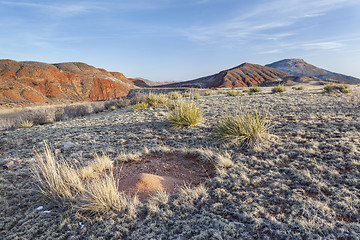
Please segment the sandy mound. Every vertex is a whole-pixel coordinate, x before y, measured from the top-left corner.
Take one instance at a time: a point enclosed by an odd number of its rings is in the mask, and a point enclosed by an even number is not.
[[[144,173],[135,174],[125,178],[119,181],[119,190],[124,191],[128,193],[134,194],[136,193],[139,197],[140,200],[144,200],[148,198],[152,193],[156,193],[158,191],[165,191],[169,193],[175,192],[177,188],[183,185],[185,183],[181,180],[173,177],[167,176],[160,176],[152,174]]]
[[[131,195],[137,194],[141,201],[147,200],[150,196],[160,190],[170,193],[174,193],[185,184],[190,185],[197,185],[205,182],[208,177],[213,176],[214,172],[214,167],[212,164],[203,162],[196,156],[188,154],[176,153],[169,153],[157,155],[155,154],[143,156],[142,158],[132,162],[129,162],[115,168],[114,175],[118,180],[118,185],[119,191],[123,191]]]

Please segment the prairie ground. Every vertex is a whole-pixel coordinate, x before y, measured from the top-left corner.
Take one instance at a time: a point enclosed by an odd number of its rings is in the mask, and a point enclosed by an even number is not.
[[[0,132],[0,234],[1,239],[237,239],[359,239],[360,233],[360,88],[352,85],[350,94],[324,94],[320,88],[307,88],[298,92],[288,87],[285,93],[271,94],[269,88],[262,92],[233,97],[222,95],[203,96],[195,103],[203,109],[205,121],[192,128],[174,128],[168,121],[168,110],[164,108],[149,109],[135,111],[130,107],[104,112],[70,120]],[[165,202],[155,198],[139,204],[133,213],[125,212],[87,217],[75,211],[73,207],[44,197],[38,190],[29,167],[34,160],[34,149],[41,149],[45,141],[55,149],[65,142],[74,143],[71,147],[63,149],[61,154],[65,159],[81,165],[104,153],[112,159],[117,159],[120,155],[143,154],[154,149],[166,149],[170,151],[199,151],[228,155],[233,163],[223,168],[217,168],[216,174],[204,183],[205,187],[184,190],[170,195]],[[248,149],[219,142],[214,137],[213,128],[225,115],[248,110],[257,110],[266,113],[271,123],[270,134],[266,142],[256,149]]]

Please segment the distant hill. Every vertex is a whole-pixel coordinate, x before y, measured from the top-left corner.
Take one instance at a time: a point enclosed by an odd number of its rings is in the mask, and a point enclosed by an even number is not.
[[[317,67],[306,62],[302,59],[286,59],[266,65],[265,66],[274,68],[296,76],[314,77],[329,82],[333,82],[351,84],[355,84],[360,83],[360,79],[357,78],[336,73],[323,69]]]
[[[274,82],[279,82],[288,77],[292,75],[276,69],[269,67],[258,65],[256,64],[245,63],[233,68],[219,72],[219,73],[189,81],[180,82],[172,84],[161,85],[161,87],[190,87],[201,88],[220,87],[246,87],[250,86],[259,85],[263,83]]]
[[[49,103],[67,101],[95,101],[126,96],[131,88],[135,87],[133,82],[120,73],[116,72],[109,72],[103,69],[94,67],[81,62],[74,62],[51,64],[29,61],[19,62],[11,60],[0,60],[0,104],[12,103],[16,103],[20,105],[28,105],[32,103]]]

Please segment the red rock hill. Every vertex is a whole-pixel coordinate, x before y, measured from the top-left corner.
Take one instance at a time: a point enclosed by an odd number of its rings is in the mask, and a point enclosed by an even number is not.
[[[50,103],[64,100],[77,101],[95,101],[126,96],[131,88],[135,88],[133,82],[127,79],[123,74],[115,72],[111,73],[103,69],[93,67],[84,63],[76,62],[66,63],[50,64],[38,62],[18,62],[11,60],[0,60],[0,104],[15,103],[22,105],[27,105],[33,103]]]
[[[194,80],[188,81],[165,85],[162,85],[162,87],[195,87],[199,88],[222,87],[246,87],[256,85],[263,83],[280,81],[287,77],[292,76],[292,75],[276,69],[270,67],[266,67],[255,64],[245,63],[236,67],[226,70],[220,72],[216,74],[200,78]]]

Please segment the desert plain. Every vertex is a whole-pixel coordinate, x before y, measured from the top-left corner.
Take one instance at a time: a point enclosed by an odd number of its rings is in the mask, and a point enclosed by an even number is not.
[[[271,89],[264,87],[262,92],[233,97],[222,94],[203,96],[194,102],[204,113],[203,122],[191,128],[176,128],[168,122],[169,109],[165,107],[151,108],[135,111],[131,106],[53,123],[0,131],[0,239],[13,239],[360,239],[360,86],[353,85],[349,94],[325,94],[320,86],[305,86],[304,90],[298,91],[287,87],[287,92],[272,94]],[[146,201],[140,201],[130,209],[111,213],[88,215],[80,212],[71,205],[45,197],[39,190],[30,168],[35,159],[35,150],[42,152],[45,142],[52,150],[61,149],[57,156],[83,166],[97,155],[105,155],[115,162],[128,158],[142,160],[148,156],[162,158],[164,163],[173,161],[165,156],[190,157],[202,164],[213,168],[213,172],[201,181],[200,185],[190,184],[173,193],[153,193]],[[255,110],[265,113],[270,125],[268,137],[256,148],[248,148],[222,142],[214,137],[214,128],[224,116]],[[153,168],[143,170],[147,174],[160,174]],[[120,165],[124,170],[131,162]],[[63,143],[70,143],[66,148]]]

